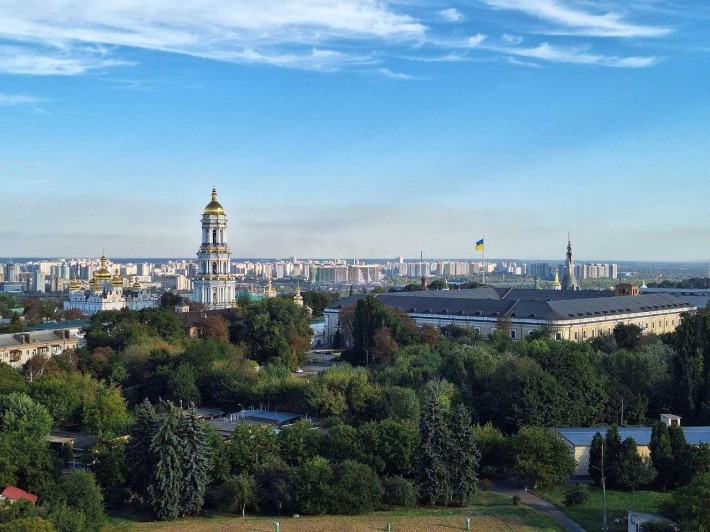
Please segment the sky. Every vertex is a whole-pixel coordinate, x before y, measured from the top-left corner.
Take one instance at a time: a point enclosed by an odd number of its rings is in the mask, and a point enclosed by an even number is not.
[[[569,232],[577,260],[706,260],[710,255],[710,31],[710,2],[663,0],[223,0],[0,0],[0,256],[98,256],[104,248],[108,257],[191,257],[199,247],[201,214],[214,184],[229,217],[229,243],[234,257],[418,257],[481,258],[473,244],[485,234],[486,257],[563,258]]]

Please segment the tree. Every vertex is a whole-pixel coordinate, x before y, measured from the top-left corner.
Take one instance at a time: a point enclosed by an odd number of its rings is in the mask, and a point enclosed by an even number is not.
[[[318,456],[305,462],[292,470],[291,486],[292,484],[296,508],[302,513],[308,515],[318,515],[328,513],[332,507],[332,491],[333,469],[331,463],[325,458]]]
[[[393,475],[402,474],[407,475],[412,473],[414,469],[414,464],[419,437],[416,426],[409,422],[405,422],[392,419],[386,419],[380,422],[366,422],[358,428],[358,434],[359,448],[363,457],[363,461],[374,468],[378,472]]]
[[[710,500],[710,473],[697,475],[687,486],[680,488],[674,493],[668,508],[672,517],[681,523],[685,530],[706,530],[710,529],[710,506],[707,501]]]
[[[512,440],[512,447],[514,455],[514,472],[519,479],[529,481],[533,488],[564,483],[568,480],[575,468],[575,461],[572,457],[568,446],[559,434],[543,428],[535,427],[522,427],[516,436]]]
[[[283,428],[277,436],[278,443],[280,450],[280,454],[289,465],[298,465],[311,458],[319,454],[321,443],[321,437],[320,432],[316,429],[307,421],[299,421],[290,426]]]
[[[333,502],[337,502],[331,510],[340,513],[353,515],[375,510],[383,494],[383,489],[379,478],[375,472],[368,466],[352,460],[345,460],[338,467],[333,492]]]
[[[130,432],[130,437],[126,449],[126,463],[131,473],[128,477],[130,486],[142,497],[146,497],[149,482],[152,475],[153,461],[150,452],[151,441],[158,425],[158,415],[152,404],[146,400],[135,408],[135,420]]]
[[[232,474],[238,474],[242,472],[252,473],[257,466],[278,456],[278,441],[271,428],[263,425],[253,425],[245,423],[237,425],[225,445],[225,454]]]
[[[209,314],[203,319],[202,328],[202,337],[205,339],[213,339],[219,342],[225,343],[229,341],[229,329],[226,321],[222,316]]]
[[[424,388],[421,407],[420,434],[420,440],[416,481],[420,497],[429,505],[448,503],[451,488],[451,482],[447,456],[449,441],[451,435],[446,408],[442,402],[443,394],[442,381],[432,381]]]
[[[383,493],[382,502],[388,506],[391,511],[393,506],[398,506],[410,508],[416,506],[416,495],[413,483],[401,476],[386,477],[383,481]]]
[[[596,432],[592,439],[590,447],[588,473],[597,486],[602,486],[602,477],[605,473],[608,466],[604,463],[604,471],[602,471],[602,455],[607,456],[604,452],[604,437],[598,432]]]
[[[180,505],[183,486],[182,459],[182,443],[179,433],[179,416],[172,404],[166,405],[167,411],[157,422],[157,427],[151,439],[149,450],[149,458],[153,464],[151,473],[150,483],[147,490],[148,501],[155,516],[161,520],[169,520],[177,518],[181,509]]]
[[[244,342],[249,356],[263,365],[272,362],[294,369],[305,361],[305,353],[310,348],[311,336],[310,322],[306,312],[291,301],[281,298],[270,298],[259,301],[247,303],[239,307],[239,318],[230,328],[230,340],[235,343]]]
[[[11,393],[0,397],[0,479],[7,484],[19,485],[31,491],[41,491],[49,483],[53,469],[53,462],[47,444],[47,439],[53,422],[46,408],[23,393]]]
[[[245,517],[245,511],[247,506],[255,506],[257,502],[256,495],[256,484],[253,476],[245,474],[241,474],[230,478],[222,485],[222,491],[226,501],[224,508],[227,511],[233,513],[241,512],[242,517]]]
[[[507,440],[500,430],[495,427],[489,422],[484,425],[477,425],[474,429],[474,440],[476,448],[480,454],[479,462],[482,475],[494,475],[502,472],[508,468],[510,460]]]
[[[176,306],[182,304],[183,300],[178,294],[172,292],[166,291],[161,295],[160,302],[160,307],[172,309]]]
[[[476,446],[475,432],[471,420],[471,414],[462,404],[454,408],[450,425],[451,437],[449,441],[448,464],[450,475],[452,501],[459,506],[464,506],[469,503],[475,491],[478,478],[477,474],[480,456]]]
[[[620,459],[616,481],[617,485],[635,491],[637,487],[649,484],[655,479],[657,474],[651,463],[650,459],[641,457],[638,453],[636,441],[629,437],[622,443],[620,455]]]
[[[204,503],[204,496],[209,479],[208,475],[210,464],[210,450],[207,435],[202,422],[198,419],[194,404],[191,404],[186,412],[181,412],[178,434],[181,444],[181,459],[182,465],[181,469],[180,504],[182,516],[195,515],[199,513]]]
[[[613,335],[617,345],[623,349],[636,350],[641,346],[642,334],[642,330],[637,324],[625,324],[620,322],[613,328]]]
[[[94,474],[90,472],[75,469],[68,472],[61,477],[58,483],[58,490],[63,500],[69,508],[73,508],[83,513],[85,517],[85,530],[98,531],[101,529],[104,514],[103,507],[103,496],[100,488],[96,481]]]
[[[289,478],[291,474],[291,468],[280,459],[276,458],[260,465],[256,467],[254,475],[256,484],[257,499],[259,503],[260,511],[280,515],[291,507],[292,503],[292,490],[289,482]]]
[[[376,362],[381,363],[387,362],[391,359],[392,353],[396,350],[398,346],[395,340],[393,339],[389,328],[385,327],[381,327],[374,332],[373,340],[372,354]]]
[[[14,392],[25,392],[27,387],[25,380],[20,373],[19,373],[8,364],[4,362],[0,362],[0,395],[5,395]]]
[[[622,446],[622,442],[617,425],[612,425],[607,431],[605,438],[604,453],[604,462],[607,487],[614,487],[617,483],[620,467]]]
[[[667,425],[659,421],[653,424],[650,443],[650,455],[653,466],[657,470],[656,485],[663,490],[673,486],[675,473],[674,466],[674,459]]]

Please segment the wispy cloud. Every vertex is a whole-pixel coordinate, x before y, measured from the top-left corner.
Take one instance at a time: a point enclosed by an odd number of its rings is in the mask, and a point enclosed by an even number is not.
[[[628,57],[609,56],[589,53],[587,51],[577,48],[569,48],[554,46],[547,43],[543,43],[538,46],[529,48],[514,47],[500,48],[492,48],[498,51],[516,56],[542,60],[552,62],[558,62],[621,68],[641,68],[650,66],[657,62],[658,58],[654,56],[646,57],[640,57],[636,56]]]
[[[486,58],[492,51],[505,57],[534,57],[539,60],[624,67],[650,66],[656,57],[624,57],[623,45],[606,55],[569,49],[569,36],[640,37],[661,37],[672,31],[668,27],[634,23],[632,14],[642,11],[630,5],[625,12],[604,7],[622,0],[607,0],[600,5],[587,0],[479,0],[479,7],[492,11],[493,19],[483,17],[492,28],[437,0],[398,1],[394,0],[209,0],[178,2],[171,0],[73,0],[69,3],[40,0],[4,0],[0,18],[0,73],[27,75],[83,75],[135,64],[137,54],[128,55],[126,48],[172,53],[218,61],[330,72],[343,69],[358,69],[372,73],[372,64],[386,68],[393,58],[406,57],[424,62],[476,60],[459,52],[476,48],[471,54]],[[516,28],[520,20],[507,12],[521,13],[544,22],[545,28]],[[439,24],[425,25],[422,13],[437,14]],[[549,45],[533,34],[548,34]],[[501,35],[495,44],[491,35]]]
[[[403,80],[417,80],[421,79],[421,78],[401,72],[393,71],[387,68],[381,68],[377,71],[382,75],[390,79]]]
[[[461,22],[467,19],[461,12],[454,8],[448,8],[439,11],[438,13],[442,19],[448,22]]]
[[[130,47],[177,53],[217,60],[244,63],[257,63],[313,69],[332,69],[335,64],[356,62],[361,56],[333,49],[327,44],[341,41],[390,43],[422,39],[427,28],[410,15],[397,13],[382,0],[273,0],[266,2],[259,0],[205,0],[198,2],[175,2],[171,0],[138,1],[76,0],[70,4],[46,2],[42,0],[7,0],[0,15],[0,38],[14,43],[0,55],[0,71],[21,74],[76,74],[121,63],[86,49],[87,45]]]
[[[613,12],[595,13],[575,6],[574,3],[557,0],[483,0],[488,6],[502,9],[515,10],[562,27],[575,34],[600,37],[659,37],[672,32],[669,27],[641,25],[625,21],[624,16]]]
[[[14,94],[0,93],[0,107],[5,107],[29,105],[35,105],[45,101],[44,99],[36,97],[31,95],[25,94]]]

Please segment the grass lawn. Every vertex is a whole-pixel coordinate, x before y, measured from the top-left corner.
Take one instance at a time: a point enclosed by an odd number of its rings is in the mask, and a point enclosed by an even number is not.
[[[478,532],[533,531],[563,531],[549,516],[526,506],[513,506],[510,498],[483,492],[477,494],[473,506],[466,508],[423,508],[376,512],[360,516],[281,517],[276,518],[252,517],[245,518],[215,514],[196,518],[183,519],[171,522],[143,522],[118,518],[107,518],[104,530],[109,531],[135,530],[140,531],[217,531],[274,532],[273,522],[277,520],[281,523],[281,532],[331,532],[338,531],[359,532],[385,530],[387,523],[392,523],[392,531],[423,532],[434,530],[464,530],[464,516],[471,516],[471,529]]]
[[[659,513],[662,503],[671,498],[670,492],[663,493],[648,491],[639,491],[633,492],[607,490],[607,517],[609,529],[614,532],[625,532],[627,528],[625,519],[629,510],[653,513]],[[549,501],[588,531],[600,530],[602,522],[602,489],[590,485],[590,498],[586,504],[570,508],[565,507],[563,503],[566,487],[553,488],[534,491],[537,495]],[[613,519],[621,519],[621,523],[615,523]]]

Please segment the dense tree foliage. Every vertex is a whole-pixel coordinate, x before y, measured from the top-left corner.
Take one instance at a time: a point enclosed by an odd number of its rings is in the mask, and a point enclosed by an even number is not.
[[[239,319],[230,328],[230,338],[232,342],[244,343],[248,356],[261,364],[276,363],[293,369],[305,361],[305,353],[310,346],[311,331],[309,318],[306,311],[287,299],[281,298],[269,298],[255,302],[246,302],[239,307]]]

